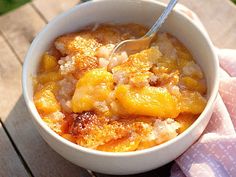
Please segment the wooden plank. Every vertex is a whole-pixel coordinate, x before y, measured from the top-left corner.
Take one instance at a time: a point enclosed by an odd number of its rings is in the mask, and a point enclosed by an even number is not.
[[[68,177],[73,176],[86,177],[90,177],[89,173],[85,170],[79,167],[72,164],[64,159],[50,148],[41,137],[38,133],[35,127],[32,122],[29,114],[26,108],[21,91],[21,71],[22,69],[20,63],[14,55],[9,47],[4,40],[2,36],[0,36],[0,54],[1,58],[0,67],[0,83],[5,83],[0,85],[0,101],[1,99],[0,116],[5,126],[25,161],[28,165],[34,176],[39,177],[47,176],[48,177]],[[3,153],[2,150],[0,147],[0,152]]]
[[[14,108],[16,101],[20,98],[21,94],[21,87],[19,87],[21,84],[21,66],[17,59],[3,38],[0,33],[0,61],[0,98],[1,102],[0,107],[0,116],[3,121],[5,120],[5,119],[13,108]]]
[[[57,15],[67,10],[72,7],[73,7],[81,1],[79,0],[49,0],[51,1],[45,0],[34,0],[33,3],[33,4],[38,10],[43,17],[48,21],[49,21],[55,17]]]
[[[38,32],[44,27],[45,23],[35,11],[30,4],[26,4],[18,9],[3,16],[0,16],[0,30],[8,41],[11,46],[22,61],[23,61],[25,55],[30,45],[30,44]]]
[[[183,4],[187,7],[194,11],[199,17],[209,34],[213,42],[217,47],[222,48],[229,48],[236,49],[236,5],[235,5],[228,0],[197,0],[199,1],[193,0],[182,0],[179,2]],[[170,0],[162,0],[161,1],[167,2]]]
[[[36,12],[31,3],[29,3],[19,8],[18,9],[3,16],[0,16],[0,30],[3,34],[15,52],[22,62],[27,51],[32,41],[37,34],[46,24],[45,19],[43,19],[39,16],[41,15],[47,19],[47,21],[49,20],[58,14],[70,8],[79,3],[79,0],[72,0],[68,1],[64,0],[49,0],[51,1],[43,0],[34,0],[33,5],[39,10],[40,14]]]
[[[1,156],[0,165],[0,176],[22,177],[24,176],[25,177],[29,176],[23,165],[20,160],[10,141],[5,133],[1,123],[0,124],[0,158]]]

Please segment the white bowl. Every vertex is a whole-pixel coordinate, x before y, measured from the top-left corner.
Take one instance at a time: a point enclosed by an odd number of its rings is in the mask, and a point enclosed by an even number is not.
[[[141,151],[117,153],[103,152],[82,147],[66,140],[55,133],[45,124],[39,115],[33,102],[33,95],[32,78],[36,73],[40,58],[44,51],[46,51],[55,38],[60,35],[78,30],[90,24],[99,23],[136,23],[151,26],[163,10],[165,6],[157,1],[145,0],[118,0],[114,1],[108,0],[101,0],[84,3],[60,15],[50,22],[34,40],[27,54],[23,68],[23,92],[26,103],[37,129],[45,140],[52,148],[66,159],[82,167],[98,172],[110,174],[134,174],[154,169],[163,165],[173,160],[183,153],[186,149],[198,139],[206,126],[212,114],[214,102],[218,91],[218,82],[217,78],[218,68],[218,61],[212,44],[205,32],[197,26],[186,16],[174,10],[164,25],[161,30],[166,31],[172,34],[182,41],[192,53],[196,60],[203,70],[206,76],[208,92],[208,102],[206,107],[198,119],[186,131],[175,138],[163,144],[147,149]]]

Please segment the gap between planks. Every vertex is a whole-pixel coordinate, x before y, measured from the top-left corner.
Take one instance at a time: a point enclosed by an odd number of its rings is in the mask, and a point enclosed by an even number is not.
[[[1,160],[0,161],[0,176],[7,176],[22,177],[22,176],[26,177],[30,177],[29,173],[27,171],[24,167],[14,148],[11,143],[5,131],[4,130],[2,123],[0,121],[0,142],[1,146],[0,153]]]
[[[4,124],[1,119],[1,116],[0,119],[0,127],[1,125],[6,134],[10,142],[16,153],[23,165],[25,169],[30,177],[34,177],[34,176],[28,165],[24,159],[24,158],[21,154],[19,150],[13,140]]]
[[[23,65],[23,60],[22,62],[19,56],[15,50],[14,49],[10,42],[11,41],[8,41],[6,37],[2,32],[0,29],[0,36],[2,36],[2,37],[9,47],[16,57],[17,59],[20,63],[21,64]]]
[[[38,8],[36,7],[34,3],[30,3],[31,6],[37,13],[45,23],[45,24],[49,22],[48,21]]]

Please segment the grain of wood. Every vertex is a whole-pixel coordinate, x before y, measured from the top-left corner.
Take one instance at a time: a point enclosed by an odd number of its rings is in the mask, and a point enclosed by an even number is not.
[[[35,11],[30,4],[26,4],[18,9],[3,16],[0,16],[0,30],[8,41],[11,46],[22,61],[23,61],[25,55],[30,45],[30,44],[36,35],[45,25],[45,23]]]
[[[20,160],[12,145],[7,136],[3,128],[1,122],[0,125],[0,146],[1,144],[0,151],[0,158],[1,156],[0,165],[0,176],[5,177],[3,176],[19,177],[27,177],[29,176],[23,165]]]
[[[21,92],[21,87],[19,87],[21,84],[21,66],[16,57],[3,38],[0,33],[0,84],[0,98],[1,102],[0,107],[0,117],[4,120],[8,115],[13,108],[14,108],[15,104],[20,97],[22,93]]]
[[[220,48],[229,48],[236,49],[236,6],[232,4],[229,0],[197,0],[199,1],[193,0],[182,0],[179,2],[183,4],[187,7],[194,11],[199,17],[208,32],[209,35],[214,45]],[[161,1],[167,2],[170,0],[162,0]]]
[[[32,3],[38,10],[43,17],[48,21],[49,21],[55,17],[57,15],[67,10],[72,7],[73,7],[81,1],[79,0],[49,0],[51,1],[45,0],[34,0]]]
[[[68,177],[72,176],[85,177],[90,177],[89,173],[85,170],[79,167],[72,164],[64,159],[50,148],[41,137],[38,133],[32,122],[29,114],[26,108],[21,91],[21,74],[22,66],[12,52],[10,48],[4,40],[2,36],[0,36],[0,54],[1,58],[0,67],[0,86],[0,97],[1,103],[0,112],[0,116],[2,120],[12,139],[16,145],[19,151],[25,160],[32,172],[35,177]],[[5,153],[1,144],[0,153]],[[10,175],[4,174],[0,176],[12,176]],[[2,158],[0,161],[0,170],[1,168]],[[26,176],[25,174],[20,176]]]

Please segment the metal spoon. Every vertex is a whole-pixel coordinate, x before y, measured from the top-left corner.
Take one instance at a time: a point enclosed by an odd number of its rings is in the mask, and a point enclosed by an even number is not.
[[[150,47],[151,42],[153,38],[156,34],[158,30],[159,30],[161,26],[165,21],[172,10],[176,4],[177,4],[178,0],[170,0],[170,1],[167,6],[164,10],[160,17],[158,19],[148,32],[142,37],[138,39],[131,39],[123,41],[117,44],[113,50],[112,51],[109,58],[110,63],[108,65],[108,70],[111,70],[111,66],[112,60],[115,55],[116,54],[121,52],[124,51],[129,55],[140,52],[141,51]]]

